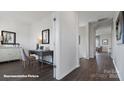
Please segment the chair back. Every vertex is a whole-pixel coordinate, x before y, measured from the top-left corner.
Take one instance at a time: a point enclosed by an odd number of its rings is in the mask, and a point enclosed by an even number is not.
[[[21,57],[22,61],[26,61],[27,60],[27,56],[23,48],[20,48]]]

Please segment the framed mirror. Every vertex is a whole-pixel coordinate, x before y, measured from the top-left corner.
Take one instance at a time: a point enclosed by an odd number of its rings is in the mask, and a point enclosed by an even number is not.
[[[7,31],[1,31],[1,35],[3,39],[2,38],[1,44],[5,44],[12,45],[16,44],[16,33],[15,32]]]
[[[117,44],[124,44],[124,11],[120,11],[120,12],[117,18],[116,23],[116,36]]]
[[[47,29],[44,29],[46,30],[42,30],[42,44],[49,44],[50,42],[50,32],[49,31],[51,30]]]

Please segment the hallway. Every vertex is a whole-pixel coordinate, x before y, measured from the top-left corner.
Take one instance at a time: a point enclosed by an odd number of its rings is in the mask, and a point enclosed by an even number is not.
[[[81,63],[80,61],[80,68],[78,68],[72,72],[63,79],[65,81],[118,81],[119,79],[116,72],[114,65],[112,62],[112,60],[108,54],[106,53],[99,53],[101,54],[96,54],[96,59],[92,59],[88,60],[84,59],[80,59]]]

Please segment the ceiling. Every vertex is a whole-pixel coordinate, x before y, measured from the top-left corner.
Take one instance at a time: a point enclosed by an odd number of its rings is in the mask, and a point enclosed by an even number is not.
[[[0,11],[0,20],[4,19],[8,20],[7,19],[11,20],[15,20],[20,22],[31,23],[35,22],[36,21],[43,20],[44,18],[44,17],[48,16],[53,12],[51,11]],[[78,11],[79,19],[79,26],[83,26],[87,24],[89,22],[97,21],[98,19],[105,18],[113,18],[114,12],[115,11],[80,11],[79,13]]]
[[[53,12],[45,11],[0,11],[0,20],[4,19],[5,21],[5,19],[8,20],[15,20],[20,22],[31,23],[35,22],[36,21],[43,20],[44,18],[45,17],[51,14]]]
[[[87,24],[89,22],[98,21],[100,19],[105,18],[109,18],[107,19],[111,18],[110,19],[114,17],[114,12],[116,11],[80,11],[79,13],[78,11],[79,21],[79,26],[83,26]]]
[[[101,27],[96,30],[96,36],[101,35],[111,34],[111,26],[107,26],[105,27]]]

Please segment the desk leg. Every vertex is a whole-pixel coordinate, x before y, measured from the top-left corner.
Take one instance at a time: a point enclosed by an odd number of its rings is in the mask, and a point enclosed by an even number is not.
[[[38,54],[38,61],[41,62],[41,58]]]
[[[42,65],[43,63],[43,56],[42,54],[42,60],[41,58],[42,61]]]
[[[52,65],[53,63],[53,54],[52,56]]]

